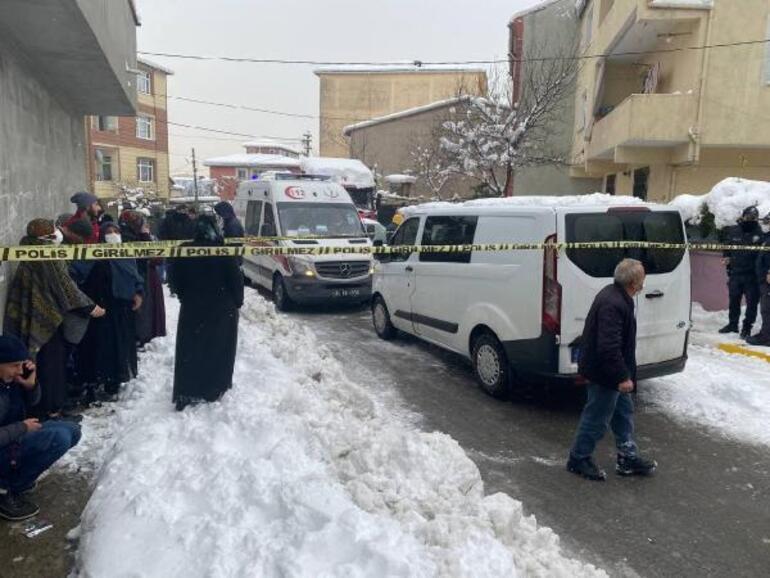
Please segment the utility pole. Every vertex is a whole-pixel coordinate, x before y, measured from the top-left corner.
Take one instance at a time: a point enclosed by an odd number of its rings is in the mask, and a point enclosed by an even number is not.
[[[305,156],[310,157],[312,153],[312,133],[308,132],[304,133],[302,142],[304,147]]]
[[[194,146],[192,149],[192,159],[194,182],[194,203],[196,214],[198,213],[199,207],[199,192],[198,188],[197,167],[195,152]]]

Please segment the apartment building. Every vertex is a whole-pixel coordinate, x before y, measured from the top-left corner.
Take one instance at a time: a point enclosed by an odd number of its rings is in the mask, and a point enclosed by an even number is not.
[[[342,133],[346,126],[455,97],[461,94],[474,95],[487,94],[487,74],[483,68],[473,67],[404,65],[400,66],[373,66],[325,67],[314,71],[320,80],[320,156],[348,158],[349,154],[349,141]]]
[[[577,2],[581,25],[581,67],[576,94],[571,176],[579,178],[602,178],[604,191],[632,195],[654,201],[666,201],[681,193],[707,193],[718,181],[730,176],[770,180],[770,44],[770,2],[763,0],[593,0]]]
[[[169,142],[167,96],[168,77],[174,73],[170,70],[140,57],[137,62],[136,89],[138,100],[137,115],[128,117],[116,116],[92,116],[87,119],[87,132],[90,150],[88,165],[91,187],[98,197],[108,199],[119,197],[123,189],[142,189],[163,199],[169,199],[171,187],[169,176]]]
[[[131,75],[126,72],[127,63],[134,66],[136,55],[136,31],[139,21],[133,1],[127,0],[96,3],[71,0],[37,0],[33,2],[3,2],[0,12],[0,166],[0,245],[18,244],[30,219],[41,217],[53,218],[73,209],[69,200],[72,194],[88,187],[85,135],[83,129],[84,115],[132,115],[136,113],[136,96]],[[4,311],[5,289],[13,270],[6,265],[0,268],[0,311]]]

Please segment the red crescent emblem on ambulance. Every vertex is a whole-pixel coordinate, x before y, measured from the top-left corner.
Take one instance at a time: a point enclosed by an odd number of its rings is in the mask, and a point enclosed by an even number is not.
[[[300,187],[294,186],[290,186],[285,189],[285,195],[290,198],[297,200],[305,198],[305,191]]]

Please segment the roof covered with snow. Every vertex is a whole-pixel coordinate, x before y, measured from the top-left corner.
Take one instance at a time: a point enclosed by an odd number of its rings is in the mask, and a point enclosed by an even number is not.
[[[264,139],[262,140],[257,140],[245,142],[241,145],[245,147],[264,148],[276,148],[301,155],[302,151],[299,147],[268,139]]]
[[[238,167],[261,168],[300,168],[300,160],[280,155],[252,154],[233,154],[233,155],[211,158],[204,160],[203,165],[211,167]]]
[[[555,4],[562,3],[570,4],[570,7],[577,9],[574,0],[545,0],[531,7],[515,13],[512,17],[510,21],[511,24],[518,19],[541,11]]]
[[[359,64],[340,66],[333,65],[320,67],[314,70],[314,74],[319,76],[327,74],[390,74],[413,73],[481,73],[486,74],[486,69],[477,65],[458,65],[454,64],[438,65],[433,64],[429,65],[423,65],[417,61],[377,65],[365,64]]]
[[[358,188],[373,188],[375,185],[374,176],[371,170],[359,160],[355,159],[336,158],[328,157],[305,157],[301,159],[301,167],[304,173],[315,175],[327,176],[344,186],[348,186]]]
[[[707,195],[681,195],[675,198],[670,204],[679,210],[684,220],[694,225],[700,224],[702,213],[705,206],[714,216],[717,229],[735,225],[741,216],[744,209],[751,206],[757,206],[761,218],[770,213],[770,183],[737,178],[728,178],[717,184]]]
[[[408,184],[417,182],[417,177],[412,175],[398,174],[392,174],[385,177],[385,181],[390,184]]]
[[[448,99],[442,100],[417,107],[407,109],[390,114],[374,118],[347,126],[343,130],[343,134],[348,137],[352,132],[380,124],[393,121],[455,105],[468,101],[472,97],[466,96],[461,96]]]
[[[168,68],[154,62],[143,57],[137,57],[137,62],[143,65],[154,69],[164,73],[168,75],[173,75],[174,71]]]

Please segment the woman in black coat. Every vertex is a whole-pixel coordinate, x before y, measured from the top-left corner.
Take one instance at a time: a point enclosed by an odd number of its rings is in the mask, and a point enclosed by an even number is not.
[[[244,296],[244,281],[236,257],[177,258],[171,271],[170,286],[182,304],[178,324],[173,397],[177,410],[182,410],[188,405],[205,401],[216,401],[231,387],[237,343],[239,312]],[[215,219],[210,216],[201,216],[196,221],[194,240],[182,246],[224,246],[224,239]]]

